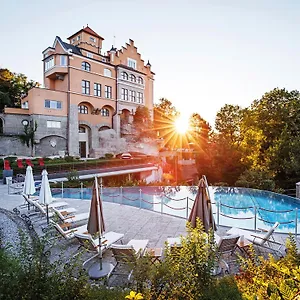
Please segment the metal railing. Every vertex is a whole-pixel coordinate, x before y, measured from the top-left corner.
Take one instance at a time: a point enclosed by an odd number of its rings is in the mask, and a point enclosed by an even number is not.
[[[173,198],[167,193],[148,193],[145,191],[146,187],[142,188],[136,187],[122,187],[114,188],[114,192],[110,192],[112,188],[104,188],[101,181],[100,188],[100,193],[103,201],[117,203],[123,205],[129,205],[145,209],[154,210],[163,214],[171,215],[186,219],[188,219],[194,199],[187,197],[177,199]],[[262,225],[267,224],[273,225],[275,222],[269,219],[263,217],[263,213],[266,212],[274,215],[281,225],[293,224],[295,237],[297,237],[298,233],[298,208],[287,210],[271,210],[256,206],[250,206],[238,207],[230,206],[219,201],[211,203],[216,206],[214,214],[218,226],[229,226],[225,219],[231,219],[236,223],[235,226],[240,227],[239,221],[247,220],[248,221],[253,220],[252,227],[245,229],[250,229],[256,231],[258,230],[258,221],[260,221]],[[91,199],[91,195],[86,188],[84,188],[82,182],[80,188],[81,189],[64,188],[62,182],[62,187],[54,190],[54,195],[59,194],[63,199],[68,194],[72,198]],[[242,210],[249,211],[253,214],[248,217],[241,217],[234,213],[229,214],[224,211],[229,209],[233,212]],[[280,214],[287,214],[289,213],[294,213],[295,217],[288,220],[282,221],[280,219]],[[156,195],[158,199],[156,200],[152,195]],[[163,190],[163,187],[157,187],[158,189]]]

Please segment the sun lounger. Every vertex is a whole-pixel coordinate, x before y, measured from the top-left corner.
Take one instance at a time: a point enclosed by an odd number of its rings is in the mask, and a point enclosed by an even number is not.
[[[110,274],[112,275],[116,274],[121,275],[126,275],[128,274],[127,278],[129,281],[132,274],[132,270],[128,269],[128,263],[132,262],[137,258],[141,256],[145,253],[146,247],[149,241],[150,240],[138,240],[132,239],[125,245],[117,245],[113,244],[110,248],[116,261],[116,264],[112,273]]]
[[[69,213],[64,213],[64,212],[59,210],[55,208],[53,208],[53,210],[56,214],[63,222],[68,223],[73,223],[81,221],[86,220],[89,218],[89,213],[84,213],[73,215],[67,214]]]
[[[90,252],[96,252],[96,254],[87,260],[83,263],[83,268],[90,261],[99,255],[100,248],[99,245],[99,238],[93,238],[90,234],[86,233],[74,232],[74,235],[78,240],[81,246],[88,250]],[[111,231],[110,232],[104,233],[101,238],[101,249],[102,253],[106,251],[111,245],[117,242],[123,238],[125,234],[118,233]]]
[[[225,233],[229,235],[232,234],[236,234],[242,236],[255,245],[272,250],[281,254],[282,256],[281,248],[285,246],[284,245],[275,241],[273,236],[272,236],[275,230],[279,225],[281,223],[277,222],[270,228],[270,229],[263,234],[261,233],[257,233],[250,231],[238,228],[232,228]]]
[[[78,227],[68,228],[72,225],[69,223],[59,224],[57,223],[52,220],[50,220],[51,223],[60,235],[67,240],[69,240],[75,237],[74,233],[82,234],[87,233],[87,224]]]

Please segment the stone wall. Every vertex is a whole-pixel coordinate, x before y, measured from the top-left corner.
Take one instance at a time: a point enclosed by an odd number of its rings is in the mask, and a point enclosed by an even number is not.
[[[67,151],[67,142],[65,138],[59,136],[53,135],[52,136],[48,136],[44,138],[40,139],[40,141],[35,147],[35,155],[38,156],[49,156],[58,155],[60,150],[61,151]]]
[[[16,136],[0,136],[0,155],[17,155],[30,156],[31,154],[31,148],[29,148],[21,143],[20,138]]]

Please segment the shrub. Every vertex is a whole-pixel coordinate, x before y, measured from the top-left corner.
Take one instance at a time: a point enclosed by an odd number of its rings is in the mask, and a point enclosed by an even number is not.
[[[276,260],[271,256],[267,261],[260,257],[255,256],[254,250],[250,258],[242,260],[242,270],[241,274],[236,276],[237,284],[242,294],[244,299],[285,299],[287,300],[298,299],[300,292],[300,256],[297,252],[296,240],[291,235],[287,241],[287,255],[283,258]]]
[[[21,250],[18,256],[13,255],[5,249],[0,249],[0,300],[9,299],[79,299],[87,300],[94,299],[100,299],[104,300],[108,299],[117,300],[125,298],[126,293],[119,289],[112,290],[102,286],[92,286],[89,282],[85,271],[81,267],[81,263],[77,260],[73,260],[67,265],[64,256],[64,251],[61,251],[57,260],[51,262],[45,254],[45,244],[35,240],[32,246],[27,240],[23,240]]]
[[[181,242],[182,247],[174,248],[166,246],[164,253],[165,255],[164,260],[159,264],[152,265],[147,257],[138,260],[134,267],[133,274],[136,284],[132,290],[140,291],[144,295],[145,299],[202,299],[207,289],[215,283],[212,274],[216,261],[216,250],[212,231],[207,235],[203,230],[201,222],[198,219],[196,228],[192,228],[188,223],[187,228],[188,233],[187,237],[182,237]]]
[[[106,153],[105,156],[106,159],[110,159],[114,157],[114,154],[110,153]]]
[[[74,162],[74,160],[75,160],[73,156],[65,156],[64,158],[66,162]]]
[[[79,178],[78,171],[74,169],[72,169],[67,175],[67,177],[68,181],[73,182],[79,182]]]

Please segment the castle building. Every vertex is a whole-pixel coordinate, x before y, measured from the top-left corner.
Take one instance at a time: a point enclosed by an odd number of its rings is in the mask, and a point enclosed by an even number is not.
[[[149,62],[145,64],[137,50],[132,39],[119,51],[113,46],[108,52],[103,51],[102,45],[104,38],[87,26],[68,37],[68,42],[64,42],[60,37],[56,37],[52,46],[47,48],[42,52],[43,56],[44,88],[38,87],[31,89],[26,97],[21,100],[21,108],[6,108],[0,116],[0,126],[4,135],[22,132],[27,123],[37,124],[35,135],[35,155],[52,155],[64,150],[67,154],[85,157],[93,157],[99,145],[99,135],[101,131],[113,128],[119,138],[130,132],[130,127],[135,112],[138,106],[146,106],[153,115],[153,94],[154,74],[151,70],[151,66]],[[5,146],[1,142],[0,152],[6,152]],[[10,142],[9,147],[16,148],[20,147]]]

